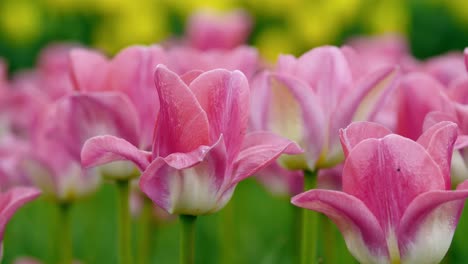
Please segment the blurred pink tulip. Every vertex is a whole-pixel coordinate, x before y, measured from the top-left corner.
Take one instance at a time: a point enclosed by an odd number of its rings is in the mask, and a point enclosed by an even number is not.
[[[403,72],[407,72],[417,68],[419,63],[411,56],[407,41],[403,36],[397,35],[380,35],[382,36],[366,37],[358,37],[350,39],[346,44],[356,50],[360,57],[364,67],[370,70],[376,70],[384,66],[393,66],[397,65],[401,68]]]
[[[244,46],[240,46],[231,50],[214,50],[202,51],[187,47],[175,47],[168,50],[168,61],[166,66],[171,70],[181,75],[194,70],[205,71],[221,68],[229,70],[239,70],[250,79],[252,78],[258,69],[259,65],[259,56],[257,51],[255,48]]]
[[[229,50],[246,43],[249,34],[251,30],[252,22],[252,18],[246,13],[240,10],[221,15],[207,11],[200,11],[193,14],[189,19],[187,25],[187,36],[190,46],[200,50],[219,49],[225,49]]]
[[[422,66],[423,71],[431,75],[432,76],[445,86],[447,87],[455,80],[462,77],[468,77],[464,64],[464,59],[463,54],[453,52],[435,57],[433,57],[426,61]]]
[[[29,180],[35,185],[43,189],[44,193],[52,196],[61,201],[70,201],[94,191],[98,186],[100,179],[98,171],[94,169],[84,170],[81,166],[80,155],[82,146],[89,137],[100,135],[113,135],[121,137],[137,145],[139,141],[137,115],[132,103],[121,93],[105,92],[107,93],[96,93],[76,94],[65,97],[48,107],[47,111],[43,114],[37,123],[31,140],[29,152],[21,158],[20,167],[26,174]],[[111,173],[113,177],[128,177],[133,174],[134,166],[117,166],[121,170],[115,175],[116,169],[108,165],[105,169],[113,169]]]
[[[397,88],[397,100],[395,112],[397,115],[396,133],[405,137],[415,140],[422,134],[424,120],[427,114],[430,112],[444,109],[446,107],[444,98],[446,89],[442,84],[430,75],[422,73],[410,73],[402,77]]]
[[[340,148],[338,131],[349,124],[353,120],[372,120],[385,99],[385,95],[392,89],[395,72],[395,67],[385,67],[371,73],[365,73],[359,69],[359,58],[350,48],[320,47],[306,53],[297,59],[289,55],[280,56],[276,71],[262,74],[252,88],[252,131],[263,130],[272,131],[299,143],[305,150],[305,155],[281,158],[279,163],[290,169],[311,169],[332,167],[343,161],[343,155]]]
[[[155,45],[153,46],[131,46],[119,52],[114,58],[110,60],[98,52],[90,50],[80,49],[75,49],[70,53],[71,73],[74,84],[76,89],[85,92],[108,91],[121,92],[127,95],[130,100],[133,104],[138,113],[140,137],[139,146],[145,149],[150,149],[152,136],[153,127],[159,108],[156,92],[154,86],[153,74],[157,64],[166,63],[166,52],[160,47]]]
[[[450,162],[453,149],[457,136],[457,126],[450,122],[439,123],[426,130],[417,142],[391,133],[388,129],[375,123],[362,122],[352,124],[341,132],[341,139],[346,158],[343,171],[343,191],[313,190],[300,194],[292,199],[292,203],[298,206],[323,213],[332,219],[341,231],[351,253],[362,263],[439,263],[449,248],[465,200],[468,195],[468,182],[464,182],[454,191],[450,191]]]
[[[132,160],[143,172],[140,182],[141,190],[159,206],[172,214],[180,214],[199,215],[213,213],[221,209],[229,201],[238,182],[270,163],[282,153],[298,154],[301,150],[292,142],[267,132],[246,133],[249,113],[249,86],[246,78],[240,71],[215,70],[204,72],[188,81],[161,65],[156,68],[155,79],[161,106],[155,129],[152,158],[148,160],[148,154],[139,150],[129,142],[112,136],[95,137],[85,143],[82,153],[83,166],[94,166],[117,160]]]

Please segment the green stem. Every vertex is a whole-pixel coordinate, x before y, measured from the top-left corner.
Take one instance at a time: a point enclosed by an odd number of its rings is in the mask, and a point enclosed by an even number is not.
[[[236,263],[235,258],[234,252],[236,252],[235,247],[233,227],[234,227],[234,199],[220,212],[220,236],[219,241],[220,239],[222,245],[221,254],[221,263],[226,264]]]
[[[188,215],[180,215],[179,219],[180,219],[181,226],[180,247],[180,264],[194,264],[195,256],[195,228],[196,216]]]
[[[118,195],[118,215],[119,213],[118,222],[118,244],[119,264],[132,264],[131,249],[131,222],[129,206],[129,194],[130,180],[121,180],[117,181]]]
[[[317,219],[318,215],[316,213],[306,209],[302,209],[302,229],[301,236],[302,234],[301,243],[301,264],[308,264],[317,262],[317,232],[318,223]],[[305,170],[304,173],[304,190],[307,191],[311,189],[315,188],[318,170],[313,171]]]
[[[71,264],[73,260],[73,256],[72,249],[73,247],[71,231],[71,217],[70,213],[71,209],[71,204],[66,202],[59,204],[60,216],[60,224],[59,222],[60,227],[59,238],[58,240],[60,244],[60,264]]]
[[[336,260],[335,256],[336,256],[335,252],[336,242],[336,232],[334,228],[333,224],[326,216],[322,215],[320,217],[320,224],[319,224],[322,228],[323,232],[323,236],[324,258],[324,262],[327,263],[337,263]]]
[[[138,264],[145,264],[150,263],[150,248],[152,248],[151,237],[153,234],[153,224],[152,220],[153,214],[153,208],[152,203],[150,199],[144,196],[143,201],[143,206],[142,211],[140,215],[138,228],[139,232],[138,251]]]
[[[292,236],[292,240],[291,244],[293,251],[293,263],[299,263],[300,259],[299,259],[301,252],[301,246],[300,248],[301,242],[300,244],[302,225],[302,208],[298,207],[291,204],[292,214],[292,228],[291,232]],[[290,199],[288,199],[289,204],[290,203]]]

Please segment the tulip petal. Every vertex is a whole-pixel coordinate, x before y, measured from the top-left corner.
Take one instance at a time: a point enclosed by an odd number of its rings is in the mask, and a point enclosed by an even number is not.
[[[428,75],[420,73],[411,73],[403,77],[402,76],[398,89],[399,95],[398,104],[398,121],[396,130],[398,134],[416,140],[422,133],[424,118],[428,113],[433,111],[442,110],[444,102],[443,96],[444,88],[439,82],[432,77]],[[429,94],[432,96],[427,96]]]
[[[275,134],[267,132],[254,132],[246,135],[241,151],[237,157],[234,164],[234,177],[232,183],[232,185],[236,184],[247,177],[252,175],[259,170],[270,164],[282,154],[298,154],[302,153],[301,148],[295,143],[287,139],[275,135]]]
[[[204,72],[200,70],[193,70],[188,72],[187,72],[181,75],[180,77],[184,82],[187,86],[190,86],[191,82],[201,75]]]
[[[402,263],[436,263],[440,262],[448,250],[464,204],[464,200],[468,197],[468,182],[463,182],[456,191],[433,191],[425,193],[415,198],[411,203],[405,212],[401,220],[398,232],[398,236],[400,252],[402,256]]]
[[[377,123],[370,122],[361,122],[354,122],[344,129],[340,129],[340,137],[344,153],[347,158],[350,151],[358,144],[362,141],[369,138],[374,138],[376,139],[381,138],[392,133],[389,129]]]
[[[464,51],[464,58],[465,66],[468,72],[468,48],[465,48]]]
[[[286,86],[293,95],[295,100],[297,101],[300,107],[302,122],[302,130],[301,132],[303,136],[304,144],[307,148],[305,149],[308,163],[310,168],[314,168],[324,145],[326,128],[325,116],[319,104],[318,99],[310,88],[303,82],[291,76],[280,74],[273,74],[272,77],[273,78]],[[280,134],[280,135],[287,136],[287,135]],[[299,140],[299,144],[302,144]]]
[[[354,196],[363,201],[376,217],[386,233],[397,226],[404,211],[413,199],[420,194],[428,191],[445,189],[445,182],[441,171],[432,158],[420,144],[406,138],[392,134],[380,139],[368,139],[360,143],[353,148],[346,159],[343,171],[343,191]]]
[[[455,123],[457,123],[457,120],[451,115],[447,113],[439,111],[434,111],[427,114],[424,120],[423,127],[423,131],[425,131],[427,130],[434,125],[441,122],[445,121],[449,121]]]
[[[226,144],[226,148],[229,152],[228,160],[233,160],[241,148],[242,142],[247,129],[249,112],[250,108],[249,101],[249,86],[248,81],[244,75],[239,71],[230,72],[226,70],[217,69],[203,73],[190,84],[190,88],[196,97],[201,106],[206,113],[210,124],[210,134],[211,142],[215,142],[222,133]]]
[[[160,157],[156,158],[148,167],[141,176],[139,185],[142,191],[154,202],[163,209],[172,214],[181,214],[196,215],[212,213],[222,208],[225,204],[219,204],[219,201],[224,201],[223,195],[224,191],[222,187],[226,178],[229,179],[230,175],[226,175],[226,153],[223,141],[221,137],[216,144],[210,147],[205,146],[201,146],[197,149],[189,153],[174,153],[164,158]]]
[[[26,203],[36,198],[40,195],[40,191],[38,189],[30,187],[15,187],[0,195],[0,241],[3,241],[3,236],[6,225],[15,212],[22,206]]]
[[[123,92],[128,95],[135,106],[141,121],[140,126],[142,147],[148,149],[151,147],[154,124],[156,120],[159,109],[159,102],[157,93],[154,87],[154,71],[157,65],[166,61],[165,54],[161,47],[156,45],[152,46],[131,46],[123,50],[116,55],[109,66],[109,84],[112,90]]]
[[[342,192],[327,190],[321,190],[315,189],[298,195],[292,198],[292,203],[297,206],[322,213],[326,215],[337,225],[345,239],[348,248],[353,255],[362,263],[387,263],[388,254],[385,235],[377,219],[361,200],[355,197]]]
[[[106,80],[108,62],[106,58],[101,54],[97,52],[90,50],[79,48],[73,49],[70,53],[70,57],[71,77],[76,89],[82,91],[101,91],[107,89],[104,84]]]
[[[133,162],[138,167],[140,171],[144,171],[149,165],[151,157],[151,153],[139,150],[139,149],[127,141],[123,139],[112,136],[97,136],[86,141],[81,152],[81,159],[83,167],[93,167],[116,161],[120,161],[127,160]]]
[[[435,124],[424,132],[419,138],[417,142],[423,146],[439,166],[444,176],[446,184],[446,190],[451,188],[450,172],[452,155],[454,149],[454,145],[457,139],[458,132],[457,131],[457,126],[455,123],[446,121]]]
[[[164,65],[158,65],[155,74],[155,82],[159,97],[161,106],[157,123],[154,134],[153,155],[163,157],[176,152],[190,152],[202,145],[209,145],[209,125],[206,113],[198,102],[195,96],[187,86],[179,77],[178,75],[169,70]]]
[[[136,111],[132,103],[123,94],[115,92],[97,92],[95,93],[76,94],[65,97],[52,107],[49,111],[47,116],[43,121],[44,131],[46,137],[58,139],[76,160],[79,160],[81,149],[85,141],[93,136],[106,135],[112,135],[123,138],[138,147],[140,136],[138,132],[139,124],[139,119]]]

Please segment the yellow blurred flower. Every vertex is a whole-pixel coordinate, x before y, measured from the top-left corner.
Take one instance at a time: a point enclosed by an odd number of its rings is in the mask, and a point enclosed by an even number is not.
[[[151,44],[156,43],[166,38],[168,34],[167,18],[163,10],[131,10],[131,9],[126,12],[110,18],[103,23],[98,25],[93,33],[94,45],[110,53],[114,53],[126,46],[134,44]]]
[[[269,28],[262,31],[257,38],[254,44],[258,49],[262,57],[271,62],[275,62],[277,59],[279,54],[293,53],[297,52],[298,47],[296,45],[297,41],[286,30],[277,28]]]
[[[405,0],[383,0],[379,1],[371,1],[367,3],[368,7],[364,20],[370,32],[375,34],[380,33],[394,32],[401,33],[406,33],[407,31],[409,21],[409,17],[407,4]]]
[[[6,1],[0,4],[0,28],[4,33],[6,39],[18,44],[26,44],[37,39],[37,37],[41,35],[42,25],[42,20],[40,10],[32,1]]]
[[[449,9],[459,21],[465,25],[468,25],[468,1],[464,0],[449,0],[445,2],[444,2],[448,7]]]

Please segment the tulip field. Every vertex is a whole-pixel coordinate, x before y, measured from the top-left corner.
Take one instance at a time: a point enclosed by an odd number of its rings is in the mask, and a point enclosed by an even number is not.
[[[129,1],[3,0],[0,5],[0,263],[27,264],[54,263],[183,264],[292,263],[447,264],[468,263],[468,212],[464,208],[468,193],[468,5],[463,1],[344,0],[316,1]]]

